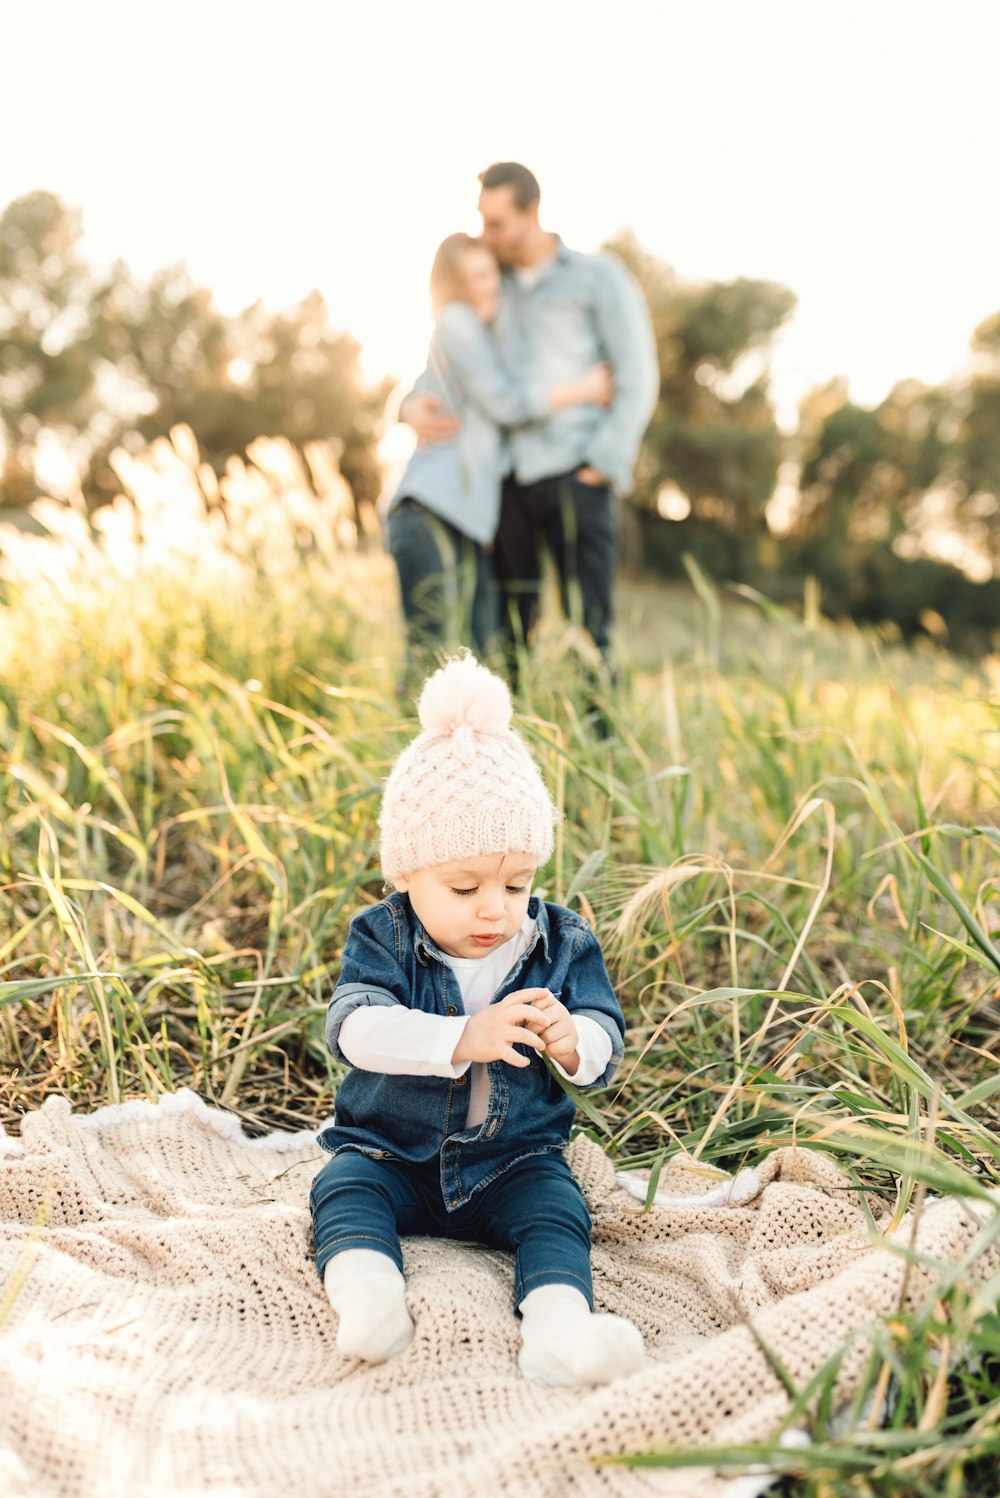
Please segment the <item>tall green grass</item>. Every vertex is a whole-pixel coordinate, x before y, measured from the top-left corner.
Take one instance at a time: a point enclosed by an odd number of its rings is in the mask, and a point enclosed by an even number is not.
[[[258,1127],[312,1125],[329,1111],[338,1078],[322,1039],[322,1019],[351,913],[380,894],[376,819],[382,778],[414,727],[413,706],[395,695],[402,662],[394,587],[384,555],[359,530],[328,453],[314,447],[304,467],[285,443],[262,442],[217,485],[184,430],[120,467],[124,496],[92,524],[73,501],[38,506],[43,536],[4,532],[0,555],[0,1116],[9,1125],[53,1091],[82,1107],[189,1086]],[[899,1216],[932,1189],[977,1197],[1000,1180],[997,1043],[1000,1002],[998,661],[974,665],[821,622],[812,597],[798,618],[758,598],[721,593],[693,569],[691,589],[667,591],[634,578],[620,590],[620,681],[596,689],[615,734],[594,734],[592,661],[580,636],[551,619],[523,675],[518,718],[564,811],[545,892],[584,911],[602,938],[630,1024],[627,1059],[613,1087],[580,1120],[626,1168],[658,1169],[678,1146],[726,1168],[790,1140],[833,1153],[858,1185],[883,1193]],[[861,1410],[838,1426],[817,1388],[802,1394],[815,1445],[776,1457],[805,1493],[975,1492],[996,1461],[1000,1339],[993,1299],[960,1274],[936,1286],[925,1315],[883,1329],[874,1343],[868,1391],[880,1406],[890,1382],[895,1401],[882,1424]]]

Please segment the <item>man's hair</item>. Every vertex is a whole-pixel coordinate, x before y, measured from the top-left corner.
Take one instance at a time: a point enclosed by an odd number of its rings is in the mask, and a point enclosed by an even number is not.
[[[540,202],[540,187],[534,175],[528,168],[517,162],[496,162],[478,175],[481,188],[488,190],[505,186],[511,187],[514,199],[518,208],[523,210],[531,204]]]

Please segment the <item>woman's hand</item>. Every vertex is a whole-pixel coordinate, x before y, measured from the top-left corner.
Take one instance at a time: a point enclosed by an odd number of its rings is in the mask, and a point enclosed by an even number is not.
[[[611,369],[607,364],[601,363],[590,367],[581,378],[581,403],[592,404],[607,408],[614,400],[614,385]]]
[[[453,442],[460,426],[459,422],[440,399],[430,394],[409,394],[401,403],[398,414],[399,421],[410,425],[416,434],[419,449],[423,451],[430,445],[447,445]]]
[[[549,410],[554,412],[581,405],[609,406],[614,399],[614,386],[610,367],[605,364],[596,364],[588,369],[584,374],[569,382],[551,387],[548,393]]]
[[[542,990],[524,990],[509,995],[472,1016],[468,1021],[451,1058],[453,1064],[502,1060],[516,1067],[527,1067],[531,1059],[514,1050],[514,1045],[525,1045],[539,1052],[544,1050],[544,1043],[532,1030],[540,1021],[540,1015],[524,994],[546,992]]]

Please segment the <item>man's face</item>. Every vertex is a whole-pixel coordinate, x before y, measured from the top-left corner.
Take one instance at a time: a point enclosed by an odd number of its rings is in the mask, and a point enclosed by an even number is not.
[[[503,266],[513,266],[519,264],[532,231],[537,226],[538,206],[536,202],[521,210],[517,205],[512,187],[505,185],[481,191],[478,206],[483,226],[483,239]]]

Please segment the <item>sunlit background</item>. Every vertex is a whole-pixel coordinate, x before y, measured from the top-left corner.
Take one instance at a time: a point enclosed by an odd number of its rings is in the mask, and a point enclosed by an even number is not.
[[[788,426],[802,391],[839,373],[848,376],[854,400],[875,403],[903,376],[938,382],[964,364],[973,327],[1000,304],[995,63],[1000,51],[1000,9],[993,4],[782,0],[756,4],[621,0],[616,6],[515,0],[494,8],[437,0],[424,4],[176,2],[167,8],[104,0],[85,5],[5,8],[0,204],[41,186],[82,208],[91,258],[124,257],[139,274],[181,259],[228,311],[260,298],[279,306],[318,286],[337,320],[363,343],[366,372],[407,377],[420,367],[429,327],[425,282],[433,249],[446,232],[475,226],[476,172],[497,157],[526,160],[542,182],[544,222],[585,251],[627,225],[650,251],[693,279],[751,276],[781,281],[798,295],[798,310],[774,345],[773,390],[780,421]]]

